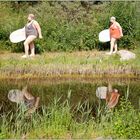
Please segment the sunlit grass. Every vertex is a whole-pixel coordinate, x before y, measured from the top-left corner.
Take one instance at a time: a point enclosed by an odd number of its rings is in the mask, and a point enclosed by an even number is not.
[[[1,76],[6,77],[7,74],[10,79],[10,76],[25,77],[37,77],[42,76],[42,77],[54,75],[87,75],[87,74],[92,76],[101,75],[113,75],[118,74],[127,75],[131,75],[133,76],[139,74],[140,63],[139,61],[140,57],[139,53],[139,49],[133,51],[136,53],[136,59],[134,59],[127,61],[120,61],[120,57],[118,55],[114,55],[110,56],[106,55],[106,51],[99,51],[95,50],[91,51],[73,52],[56,52],[52,53],[52,52],[45,53],[41,55],[37,55],[33,58],[29,58],[25,59],[21,58],[22,54],[12,53],[2,53],[0,56],[0,68]]]

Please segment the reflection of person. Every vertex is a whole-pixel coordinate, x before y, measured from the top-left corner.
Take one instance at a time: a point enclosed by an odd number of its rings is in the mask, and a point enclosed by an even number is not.
[[[29,48],[31,52],[30,56],[34,56],[35,54],[35,49],[34,42],[33,42],[37,37],[42,38],[42,36],[41,29],[39,24],[35,19],[34,21],[35,17],[33,14],[29,14],[28,17],[28,22],[25,26],[26,39],[24,43],[25,55],[21,56],[24,58],[28,57],[29,55]]]
[[[117,89],[113,89],[113,91],[111,91],[111,92],[107,94],[106,101],[108,108],[113,108],[117,105],[119,98],[120,94],[119,94]]]
[[[21,90],[23,91],[17,90],[10,90],[8,94],[8,97],[10,101],[15,102],[19,104],[23,103],[26,107],[27,111],[26,110],[26,115],[28,115],[34,112],[35,112],[35,111],[38,107],[39,106],[39,102],[40,98],[39,97],[35,97],[30,93],[27,91],[27,86],[26,86]]]
[[[122,28],[118,22],[116,22],[116,18],[115,17],[111,17],[110,20],[110,24],[111,22],[109,30],[110,32],[110,52],[107,54],[112,55],[110,54],[115,53],[117,52],[117,40],[121,38],[123,36],[122,29]],[[114,52],[113,51],[114,49]]]
[[[96,91],[96,96],[100,99],[105,99],[106,101],[107,107],[110,108],[114,108],[117,104],[118,103],[120,94],[119,93],[117,89],[113,89],[112,86],[112,84],[110,83],[108,83],[108,87],[104,86],[98,87]]]
[[[35,111],[38,107],[40,98],[38,97],[35,98],[32,94],[27,91],[27,86],[23,88],[22,91],[22,92],[24,96],[24,103],[27,107],[28,109],[26,113],[27,115],[32,113],[35,112]]]

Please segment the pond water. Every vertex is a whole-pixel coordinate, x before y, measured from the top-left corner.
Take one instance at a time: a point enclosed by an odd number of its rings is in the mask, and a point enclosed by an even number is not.
[[[79,102],[83,103],[81,102],[87,101],[91,106],[95,107],[99,100],[96,96],[96,91],[97,87],[102,86],[108,86],[109,82],[112,86],[112,87],[118,89],[120,94],[120,98],[124,96],[124,97],[129,99],[136,109],[140,109],[140,84],[139,80],[135,80],[129,79],[125,80],[121,79],[113,80],[114,79],[91,80],[85,80],[87,81],[81,80],[73,80],[66,79],[62,80],[58,80],[60,81],[54,80],[21,80],[1,80],[0,83],[0,103],[1,107],[0,109],[0,113],[5,112],[7,112],[15,109],[16,107],[16,103],[9,101],[7,95],[8,97],[8,92],[12,89],[17,89],[21,90],[24,86],[28,86],[28,90],[32,95],[36,97],[39,96],[40,98],[40,105],[38,106],[46,106],[50,103],[54,101],[54,99],[58,99],[61,98],[59,102],[63,102],[68,97],[68,93],[70,93],[70,105],[73,106],[77,105]]]

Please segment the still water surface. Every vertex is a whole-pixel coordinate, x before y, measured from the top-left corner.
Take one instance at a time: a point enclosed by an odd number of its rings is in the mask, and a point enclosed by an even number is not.
[[[119,90],[120,98],[124,96],[125,97],[129,99],[136,109],[140,109],[140,81],[138,80],[133,80],[129,79],[125,80],[120,79],[116,80],[91,80],[93,81],[89,80],[84,81],[80,80],[66,80],[66,79],[61,81],[53,80],[50,81],[48,80],[0,80],[0,104],[1,108],[0,109],[0,113],[10,111],[15,109],[16,107],[16,103],[10,101],[7,96],[9,91],[12,89],[17,89],[21,90],[24,86],[28,86],[28,90],[32,95],[36,97],[39,96],[40,98],[40,105],[38,106],[46,106],[50,103],[54,101],[55,98],[57,98],[61,97],[59,102],[63,102],[67,97],[69,92],[70,94],[71,92],[70,102],[71,106],[74,106],[80,102],[82,102],[86,101],[94,107],[98,103],[99,99],[96,96],[96,91],[97,87],[102,86],[108,86],[108,84],[112,84],[112,88],[115,88]]]

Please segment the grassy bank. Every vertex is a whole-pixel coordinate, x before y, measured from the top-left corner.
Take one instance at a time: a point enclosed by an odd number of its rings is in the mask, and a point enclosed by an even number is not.
[[[33,58],[30,58],[24,59],[20,57],[24,54],[19,53],[1,52],[0,59],[0,78],[35,78],[56,77],[54,76],[62,77],[76,77],[83,76],[91,78],[89,77],[100,77],[104,76],[111,77],[127,77],[125,76],[132,77],[138,77],[140,73],[139,68],[140,70],[140,61],[139,63],[140,55],[139,57],[140,50],[138,49],[132,51],[137,54],[136,55],[136,59],[134,59],[127,61],[120,61],[120,56],[116,54],[117,55],[111,55],[113,56],[106,55],[106,51],[99,51],[95,50],[91,51],[71,52],[57,52],[51,53],[51,52],[40,54],[42,55],[37,55]]]

